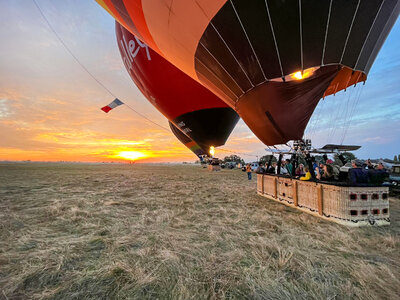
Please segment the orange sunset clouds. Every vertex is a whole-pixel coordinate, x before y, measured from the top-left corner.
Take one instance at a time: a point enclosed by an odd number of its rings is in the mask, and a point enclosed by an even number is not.
[[[0,1],[0,160],[71,161],[101,162],[106,161],[169,162],[194,161],[198,158],[177,140],[173,134],[145,120],[123,105],[105,114],[100,108],[114,100],[70,55],[51,31],[32,1]],[[113,19],[94,1],[60,1],[40,0],[39,3],[52,26],[77,58],[94,76],[120,99],[153,121],[168,129],[168,121],[144,98],[129,77],[122,62],[116,43]],[[400,26],[395,25],[371,72],[357,111],[359,117],[350,130],[346,141],[361,144],[364,152],[359,155],[372,156],[390,156],[393,149],[400,145],[400,108],[397,95],[400,84],[398,69],[400,39],[396,38],[400,33]],[[239,122],[223,149],[244,153],[242,157],[247,161],[253,161],[258,156],[266,155],[265,146],[251,133],[243,122]],[[315,132],[314,144],[320,146],[326,143],[326,136],[330,126],[321,119]],[[339,93],[334,97],[327,97],[325,108],[335,107],[348,98]],[[232,153],[222,151],[216,148],[216,156],[221,158]],[[377,109],[370,110],[371,105],[377,106]],[[385,109],[390,106],[390,112]],[[374,101],[378,98],[383,101]]]
[[[1,39],[9,41],[0,45],[1,63],[0,78],[0,160],[81,161],[118,161],[135,160],[144,162],[195,161],[197,157],[179,142],[173,134],[145,120],[123,105],[106,114],[99,109],[113,100],[105,90],[79,66],[50,30],[32,3],[19,1],[2,5],[1,14]],[[55,29],[71,50],[92,74],[123,101],[155,122],[168,129],[167,120],[143,97],[129,77],[122,62],[115,40],[114,21],[96,3],[86,3],[79,7],[74,7],[74,2],[56,3],[49,1],[40,1],[44,12]],[[239,127],[238,137],[250,135],[250,139],[263,149],[261,145],[242,123]],[[240,134],[240,128],[245,131]]]

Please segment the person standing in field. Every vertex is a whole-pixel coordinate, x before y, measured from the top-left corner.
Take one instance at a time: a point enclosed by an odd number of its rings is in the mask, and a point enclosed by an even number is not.
[[[248,176],[248,180],[251,180],[252,178],[252,172],[250,164],[247,164],[246,167],[246,172]]]

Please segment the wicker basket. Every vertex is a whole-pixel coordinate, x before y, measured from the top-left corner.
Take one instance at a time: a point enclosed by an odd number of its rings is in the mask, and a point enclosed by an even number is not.
[[[293,186],[292,179],[283,177],[278,177],[278,197],[281,201],[285,201],[289,203],[293,203]]]
[[[266,174],[257,174],[257,193],[268,198],[285,203],[285,204],[319,216],[329,220],[348,225],[360,226],[367,225],[386,225],[390,224],[388,189],[387,187],[356,187],[340,186],[318,182],[306,181]]]
[[[263,189],[263,193],[265,196],[269,196],[274,198],[275,200],[277,197],[277,181],[275,176],[263,175],[263,183],[264,181]]]
[[[304,208],[306,208],[312,211],[317,211],[318,209],[317,189],[317,183],[313,182],[305,181],[298,181],[297,184],[298,206]]]
[[[264,191],[264,185],[263,174],[257,174],[257,193],[261,195],[263,195]]]

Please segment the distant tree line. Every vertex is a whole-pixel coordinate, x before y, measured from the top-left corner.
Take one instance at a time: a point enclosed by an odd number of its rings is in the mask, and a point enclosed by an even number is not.
[[[245,161],[239,156],[237,155],[229,155],[231,156],[226,156],[223,160],[224,163],[230,162],[234,162],[237,164],[245,165]],[[272,158],[271,162],[277,162],[277,157],[272,155],[268,155],[263,155],[258,161],[260,165],[264,165],[269,162],[269,161],[271,157],[272,156]],[[358,159],[357,158],[353,153],[349,152],[343,152],[342,154],[346,161],[349,162],[352,160]],[[385,159],[381,158],[378,160],[382,160],[386,162],[396,163],[400,163],[400,154],[398,155],[394,155],[394,156],[393,160],[385,158]],[[323,155],[314,155],[315,159],[317,163],[325,161]],[[341,165],[342,165],[342,163],[337,154],[334,155],[334,160],[336,164]],[[306,164],[302,156],[298,157],[300,163]],[[200,163],[200,161],[196,161],[196,163]]]
[[[259,159],[259,163],[260,165],[264,165],[269,162],[269,161],[271,157],[272,156],[271,164],[273,162],[277,162],[277,158],[276,157],[272,155],[265,155],[263,156]]]

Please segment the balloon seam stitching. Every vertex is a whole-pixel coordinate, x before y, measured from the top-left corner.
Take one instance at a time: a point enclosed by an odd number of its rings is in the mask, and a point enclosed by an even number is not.
[[[230,91],[232,92],[232,94],[236,96],[236,100],[235,103],[239,98],[225,83],[210,69],[199,59],[196,56],[195,60],[196,60],[201,64],[217,79]],[[231,97],[230,97],[224,92],[220,89],[219,89],[221,92],[231,99]]]
[[[278,57],[278,59],[281,71],[282,77],[284,77],[284,74],[281,61],[280,55],[277,42],[276,39],[274,31],[274,29],[271,18],[268,5],[267,0],[265,0],[266,7],[269,21],[271,28],[273,37],[276,50]]]
[[[214,59],[223,69],[228,75],[236,84],[238,86],[242,93],[243,96],[244,92],[244,91],[241,87],[237,82],[230,74],[225,68],[216,58],[204,44],[200,42],[200,44]],[[235,92],[234,94],[236,95]]]
[[[369,37],[373,27],[374,27],[376,21],[385,1],[386,0],[383,0],[375,17],[373,22],[365,39],[362,47],[359,54],[356,62],[354,66],[354,69],[356,69],[360,58],[365,46],[367,41]]]
[[[302,27],[302,15],[301,4],[301,0],[299,0],[299,18],[300,36],[300,42],[301,60],[301,69],[302,73],[304,69],[303,58],[303,44]]]
[[[329,9],[327,22],[325,34],[324,44],[322,56],[321,63],[322,66],[324,66],[324,60],[326,45],[327,37],[329,28],[331,12],[332,2],[334,0],[331,0],[330,3]]]
[[[216,32],[220,38],[231,54],[234,58],[235,60],[238,64],[242,71],[245,75],[250,84],[254,87],[254,85],[250,79],[248,75],[245,71],[243,67],[238,60],[226,42],[218,31],[217,29],[212,22],[211,20],[210,23],[213,28]]]
[[[237,18],[247,39],[248,42],[254,54],[258,64],[260,68],[262,73],[265,80],[268,80],[265,74],[258,57],[253,47],[252,43],[251,43],[247,33],[242,22],[232,1],[233,0],[230,0],[230,2]]]
[[[353,16],[352,22],[350,26],[348,34],[346,38],[345,44],[343,50],[340,61],[340,65],[342,63],[343,57],[346,50],[347,44],[353,27],[354,21],[356,17],[359,7],[360,3],[360,0],[358,0],[358,2],[355,12]]]

